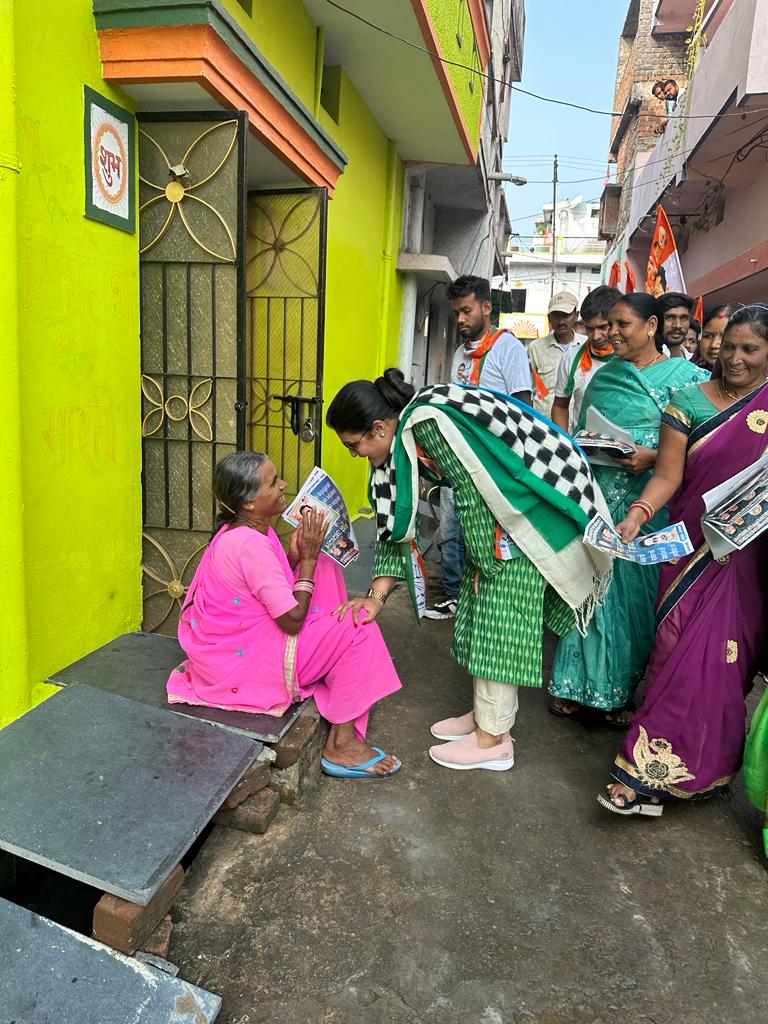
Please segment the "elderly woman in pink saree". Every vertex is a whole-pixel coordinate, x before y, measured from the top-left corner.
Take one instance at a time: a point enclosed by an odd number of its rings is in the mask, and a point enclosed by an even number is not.
[[[753,304],[730,317],[720,352],[723,376],[674,395],[663,417],[657,466],[643,493],[617,528],[626,542],[633,539],[654,511],[669,501],[671,522],[684,521],[694,548],[691,555],[663,566],[657,603],[657,636],[650,662],[643,700],[612,768],[615,781],[598,800],[606,809],[619,814],[661,815],[665,799],[703,798],[728,785],[740,768],[745,742],[745,700],[757,670],[764,664],[768,602],[768,532],[718,560],[713,557],[702,533],[703,494],[756,462],[768,449],[768,307]]]
[[[340,566],[319,551],[327,528],[320,513],[307,510],[286,554],[269,521],[286,509],[285,486],[272,462],[261,453],[241,452],[225,456],[214,469],[214,492],[222,511],[218,517],[222,525],[209,544],[192,581],[179,626],[179,640],[188,658],[172,672],[167,685],[169,703],[184,703],[281,716],[290,704],[313,695],[321,715],[332,723],[322,762],[325,773],[339,777],[379,779],[399,771],[400,761],[365,741],[369,710],[379,701],[402,687],[377,624],[338,614],[348,598]]]

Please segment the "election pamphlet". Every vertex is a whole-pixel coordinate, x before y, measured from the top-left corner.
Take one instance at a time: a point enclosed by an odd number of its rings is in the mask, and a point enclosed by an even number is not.
[[[585,428],[574,436],[573,440],[584,452],[591,463],[616,467],[615,459],[631,455],[637,450],[630,433],[609,420],[592,406],[586,411]]]
[[[640,564],[654,564],[673,561],[691,553],[693,548],[685,526],[682,522],[671,525],[662,530],[652,533],[638,536],[635,540],[628,543],[623,542],[618,532],[598,514],[590,520],[583,537],[585,543],[598,549],[612,553],[616,557]]]
[[[314,467],[306,481],[299,490],[296,498],[282,514],[282,518],[295,527],[299,526],[303,514],[309,508],[318,510],[327,515],[328,529],[321,549],[343,567],[356,560],[360,552],[344,499],[338,487],[327,473],[318,467]]]
[[[743,471],[703,495],[706,510],[702,520],[702,528],[713,557],[721,558],[734,551],[742,549],[768,529],[768,454]]]

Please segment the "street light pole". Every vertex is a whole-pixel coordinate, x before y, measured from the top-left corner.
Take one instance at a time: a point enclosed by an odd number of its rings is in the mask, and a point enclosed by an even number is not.
[[[552,222],[552,243],[551,266],[551,276],[550,299],[554,295],[555,289],[556,257],[556,216],[557,194],[558,172],[558,157],[555,153],[553,163],[553,199]]]

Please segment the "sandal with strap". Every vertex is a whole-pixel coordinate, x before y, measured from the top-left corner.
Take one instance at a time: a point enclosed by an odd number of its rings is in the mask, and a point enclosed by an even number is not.
[[[625,720],[611,716],[616,716],[629,711],[634,717],[635,706],[630,704],[620,708],[615,708],[610,711],[606,711],[603,716],[603,721],[609,728],[626,731],[632,725],[632,718]]]
[[[618,794],[614,797],[598,794],[597,801],[602,806],[613,813],[626,816],[635,814],[656,817],[661,816],[664,808],[662,802],[653,802],[652,798],[638,793],[634,800],[629,801],[624,794]],[[616,803],[617,799],[623,803]]]
[[[548,711],[554,716],[564,718],[572,718],[584,713],[588,709],[578,703],[578,702],[558,697],[547,704]],[[565,703],[573,704],[573,708],[569,711],[564,709],[563,704]]]

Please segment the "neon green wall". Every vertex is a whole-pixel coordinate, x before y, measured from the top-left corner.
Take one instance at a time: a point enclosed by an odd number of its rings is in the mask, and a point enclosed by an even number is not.
[[[22,409],[14,418],[22,454],[21,491],[11,512],[23,518],[23,557],[7,563],[19,584],[13,593],[25,595],[26,641],[5,660],[0,679],[0,726],[51,690],[39,685],[48,675],[123,632],[139,627],[141,619],[141,538],[138,237],[84,218],[83,84],[130,108],[129,99],[103,82],[90,0],[67,0],[64,11],[40,21],[31,5],[16,5],[15,33],[18,147],[22,173],[17,176],[14,202],[18,216],[18,255],[0,254],[18,273],[19,389]],[[393,144],[387,139],[349,79],[343,75],[339,125],[321,111],[321,122],[347,152],[349,163],[329,207],[326,314],[325,398],[329,401],[346,380],[359,376],[374,377],[396,358],[402,293],[396,266],[401,226],[403,167]],[[299,0],[255,0],[253,18],[246,17],[234,0],[224,2],[307,106],[313,106],[316,31]],[[325,433],[324,463],[345,491],[353,513],[365,503],[366,465],[350,458],[333,434]]]
[[[395,269],[401,232],[403,169],[402,164],[350,79],[342,73],[339,121],[338,125],[321,108],[320,123],[346,151],[350,161],[338,183],[328,211],[328,234],[324,395],[327,406],[339,389],[351,379],[376,377],[397,356],[403,285]],[[352,458],[329,429],[324,434],[323,465],[343,490],[353,515],[367,503],[367,462]]]
[[[264,55],[304,104],[312,111],[314,98],[316,28],[300,0],[253,0],[252,15],[248,15],[236,0],[222,0],[223,5],[251,37]]]
[[[344,383],[356,377],[374,377],[397,359],[402,286],[396,267],[402,212],[403,165],[350,79],[342,73],[339,124],[320,108],[319,123],[343,149],[350,160],[329,203],[328,228],[324,389],[326,406]],[[317,30],[300,0],[254,0],[250,18],[236,0],[221,0],[243,28],[310,111],[314,104]],[[353,514],[366,503],[367,471],[364,464],[351,458],[332,432],[325,431],[322,463],[344,491]]]
[[[141,528],[138,285],[138,237],[84,218],[83,84],[130,108],[124,96],[104,84],[90,2],[71,0],[41,16],[36,4],[16,4],[17,118],[21,172],[18,182],[19,324],[24,555],[28,635],[29,679],[33,685],[55,670],[140,623]],[[14,713],[0,694],[0,722]]]
[[[439,41],[442,54],[446,59],[472,67],[475,63],[481,71],[478,55],[473,55],[474,28],[466,0],[427,0],[427,7]],[[470,71],[450,64],[445,66],[452,82],[467,131],[473,143],[478,143],[481,122],[485,79]],[[462,45],[458,44],[457,33],[461,13]],[[474,89],[469,88],[474,82]]]

